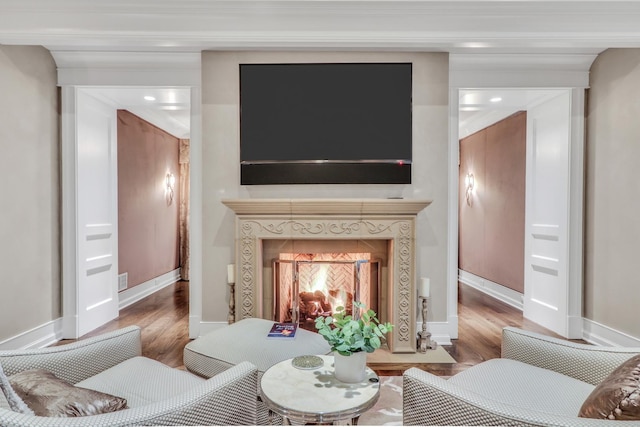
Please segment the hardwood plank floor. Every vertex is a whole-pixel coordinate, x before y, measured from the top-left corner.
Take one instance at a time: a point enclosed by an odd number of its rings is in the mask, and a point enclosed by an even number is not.
[[[390,376],[401,375],[407,368],[416,367],[440,376],[451,376],[481,362],[494,358],[499,358],[501,353],[501,336],[502,328],[506,326],[512,326],[557,337],[558,335],[535,323],[523,318],[522,312],[473,288],[460,283],[459,288],[458,308],[459,334],[458,339],[452,341],[452,345],[443,346],[458,363],[448,364],[427,364],[369,365],[380,375]]]
[[[118,318],[83,336],[79,339],[91,337],[132,325],[137,325],[141,327],[143,355],[161,362],[173,367],[183,368],[183,348],[190,340],[188,336],[189,302],[189,287],[187,281],[179,281],[121,310]],[[73,342],[75,340],[61,340],[57,345]]]
[[[522,313],[518,310],[465,285],[460,284],[458,309],[459,323],[459,338],[449,346],[443,346],[458,363],[448,364],[374,364],[369,366],[379,374],[388,376],[401,375],[407,368],[418,367],[436,375],[447,376],[453,375],[485,360],[500,357],[502,327],[513,326],[554,336],[558,335],[522,317]],[[170,366],[183,369],[183,348],[190,341],[188,337],[188,307],[189,303],[188,282],[180,281],[157,292],[134,304],[121,310],[120,317],[85,335],[81,339],[97,335],[131,325],[139,325],[142,329],[143,355],[160,361]],[[63,340],[58,345],[73,341]]]

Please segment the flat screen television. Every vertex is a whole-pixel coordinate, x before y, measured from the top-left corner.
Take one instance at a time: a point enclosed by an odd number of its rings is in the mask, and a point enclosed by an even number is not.
[[[267,184],[411,184],[412,138],[412,63],[288,63],[284,64],[240,64],[240,141],[241,185]]]

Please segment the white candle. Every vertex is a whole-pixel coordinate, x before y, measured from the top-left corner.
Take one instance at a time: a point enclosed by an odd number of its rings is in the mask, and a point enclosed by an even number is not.
[[[229,264],[227,267],[227,280],[229,284],[235,283],[235,264]]]
[[[421,278],[421,280],[419,290],[419,296],[425,297],[429,297],[430,291],[430,279],[428,278]]]

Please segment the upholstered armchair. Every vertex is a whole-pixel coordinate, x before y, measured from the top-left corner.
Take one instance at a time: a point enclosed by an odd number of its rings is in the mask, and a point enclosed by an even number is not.
[[[637,416],[640,378],[640,359],[633,357],[640,354],[640,348],[604,347],[575,343],[509,327],[502,331],[502,358],[485,361],[447,379],[435,376],[416,368],[408,369],[403,376],[403,421],[405,425],[469,425],[514,426],[596,426],[609,425],[640,426],[640,421],[604,421],[605,417],[620,419],[630,415]],[[585,412],[594,414],[600,419],[578,417]],[[620,383],[625,388],[619,393]]]
[[[92,390],[127,399],[128,408],[102,414],[65,418],[31,415],[12,411],[3,400],[0,391],[0,425],[5,427],[14,426],[45,426],[49,427],[159,425],[256,425],[256,402],[257,370],[251,363],[243,362],[207,380],[186,371],[172,368],[141,355],[140,328],[133,326],[70,344],[33,350],[20,350],[0,351],[0,364],[9,379],[15,378],[18,373],[30,372],[34,369],[44,369],[70,384],[71,389],[80,388]]]

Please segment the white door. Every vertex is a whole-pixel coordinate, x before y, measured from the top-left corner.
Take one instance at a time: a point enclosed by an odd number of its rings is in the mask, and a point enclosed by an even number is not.
[[[117,180],[117,155],[116,110],[93,97],[85,89],[78,89],[76,100],[76,150],[77,231],[77,273],[78,335],[80,336],[98,327],[118,316],[117,259]]]
[[[572,139],[576,123],[572,119],[572,92],[567,91],[527,111],[527,183],[525,227],[525,268],[524,317],[529,319],[565,337],[572,337],[571,324],[572,306],[581,307],[581,302],[571,301],[576,297],[574,286],[580,286],[581,277],[576,277],[571,267],[573,262],[571,248],[572,242],[571,221],[582,221],[581,211],[573,218],[572,206],[576,199],[572,197],[572,159],[576,156],[572,152]],[[576,136],[582,138],[582,133]]]

